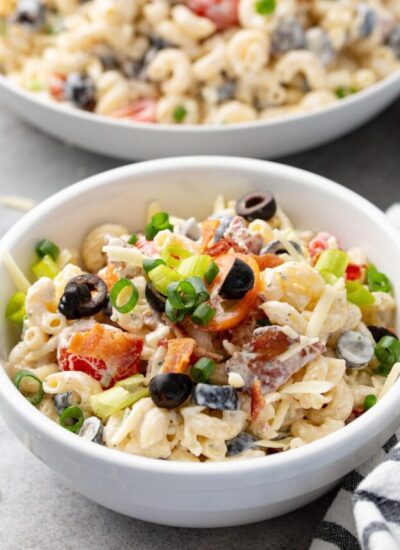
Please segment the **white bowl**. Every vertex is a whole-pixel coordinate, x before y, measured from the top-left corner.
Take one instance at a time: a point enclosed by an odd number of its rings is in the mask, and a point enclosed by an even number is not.
[[[390,436],[400,424],[400,383],[396,384],[383,400],[357,420],[335,433],[301,448],[263,458],[239,461],[201,464],[163,461],[126,454],[85,441],[55,424],[37,410],[20,394],[0,366],[0,409],[9,427],[33,454],[57,472],[74,490],[111,509],[140,519],[177,526],[216,527],[253,522],[285,513],[316,498],[331,488],[343,476],[373,454]],[[123,167],[91,178],[66,189],[43,202],[13,227],[3,239],[2,246],[10,250],[20,266],[28,272],[34,242],[45,236],[64,246],[78,247],[84,234],[92,226],[107,221],[120,222],[133,230],[143,227],[146,203],[156,198],[166,210],[178,215],[208,216],[214,198],[221,193],[228,197],[237,197],[248,190],[263,187],[270,189],[298,227],[328,230],[335,233],[344,245],[363,246],[370,259],[390,276],[398,296],[400,292],[400,238],[379,210],[358,195],[319,176],[278,164],[239,158],[194,157],[163,160]],[[15,289],[4,265],[0,263],[1,296],[0,307],[2,312],[8,298]],[[0,346],[5,355],[10,348],[13,336],[4,318],[0,314]]]
[[[92,114],[51,101],[43,101],[32,93],[23,90],[0,75],[0,98],[24,119],[45,132],[64,141],[91,151],[124,159],[139,160],[194,154],[233,155],[261,158],[274,158],[321,145],[354,129],[372,118],[390,104],[400,94],[400,70],[389,77],[365,90],[317,111],[283,118],[241,124],[189,126],[137,123]]]

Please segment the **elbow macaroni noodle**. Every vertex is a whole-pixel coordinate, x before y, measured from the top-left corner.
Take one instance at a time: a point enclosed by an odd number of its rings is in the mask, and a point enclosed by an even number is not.
[[[0,23],[6,30],[0,34],[0,70],[14,82],[46,99],[62,101],[99,114],[142,121],[169,124],[219,124],[248,122],[298,114],[322,108],[353,93],[364,90],[398,70],[400,66],[400,10],[395,0],[313,0],[309,2],[298,0],[279,0],[269,13],[264,13],[262,5],[255,0],[223,0],[216,10],[211,0],[199,5],[195,0],[179,1],[171,4],[165,0],[101,0],[77,1],[32,0],[33,16],[28,24],[16,1],[3,1],[0,6]]]

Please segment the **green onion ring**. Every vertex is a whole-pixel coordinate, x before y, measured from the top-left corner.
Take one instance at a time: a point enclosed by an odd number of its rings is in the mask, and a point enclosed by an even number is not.
[[[66,429],[74,433],[77,433],[83,425],[84,419],[83,413],[80,407],[76,406],[70,406],[63,410],[60,416],[60,425]],[[69,421],[76,421],[72,423]]]
[[[30,395],[25,395],[26,398],[31,404],[36,405],[40,403],[44,397],[44,393],[42,381],[34,374],[30,371],[25,370],[21,370],[17,372],[17,373],[14,379],[14,383],[17,389],[22,393],[20,389],[20,384],[24,378],[29,378],[33,380],[38,384],[38,388],[37,392],[33,395],[29,396]]]
[[[116,282],[112,288],[110,294],[110,300],[113,307],[119,312],[123,314],[128,313],[133,310],[137,303],[139,298],[139,294],[137,289],[133,283],[127,278],[123,278]],[[121,306],[118,305],[118,295],[127,287],[131,287],[131,294],[129,298],[126,303]]]

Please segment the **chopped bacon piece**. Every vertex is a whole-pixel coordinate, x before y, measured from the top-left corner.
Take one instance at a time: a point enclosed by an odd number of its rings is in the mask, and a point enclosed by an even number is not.
[[[139,236],[137,241],[135,245],[144,255],[151,257],[159,257],[159,255],[155,247],[155,245],[153,241],[149,241],[143,236]]]
[[[119,276],[115,268],[112,264],[109,264],[98,273],[99,277],[104,281],[107,287],[108,291],[110,291],[113,287],[115,283],[119,280]]]
[[[128,119],[140,122],[156,123],[156,100],[151,98],[137,100],[130,104],[126,106],[116,110],[111,113],[110,112],[110,116],[117,118]]]
[[[266,253],[267,254],[259,255],[253,255],[253,257],[259,265],[260,271],[262,271],[268,268],[273,268],[278,266],[282,264],[283,260],[277,255],[276,254]]]
[[[66,76],[56,73],[55,73],[49,78],[49,90],[52,97],[60,101],[64,99],[65,92],[65,88]]]
[[[353,409],[351,415],[346,419],[345,423],[348,424],[355,420],[365,412],[364,408],[360,407],[357,407]]]
[[[249,350],[258,354],[261,359],[268,361],[281,354],[284,353],[295,340],[291,339],[279,326],[271,326],[269,327],[262,327],[254,331],[252,339],[249,346]]]
[[[324,232],[320,232],[315,238],[310,241],[308,247],[311,257],[313,257],[328,249],[328,241],[332,236],[328,233]]]
[[[256,379],[251,386],[251,418],[254,422],[258,416],[265,405],[265,401],[263,395],[261,391],[261,383],[259,379]]]
[[[238,0],[188,0],[188,8],[198,15],[201,16],[206,17],[215,23],[218,30],[224,30],[238,24]]]
[[[243,350],[235,353],[226,363],[227,372],[237,372],[243,377],[247,390],[257,377],[260,381],[262,393],[266,394],[274,391],[285,383],[295,373],[324,351],[324,346],[318,342],[306,345],[283,361],[278,357],[292,345],[299,342],[300,338],[293,339],[288,337],[280,327],[276,326],[257,328],[250,343],[244,346]]]
[[[191,358],[197,342],[191,338],[170,339],[168,342],[167,352],[165,358],[161,371],[165,373],[185,373],[190,365]]]
[[[225,254],[230,250],[231,246],[231,244],[225,239],[220,239],[220,240],[212,244],[205,249],[204,253],[214,257],[215,256],[217,256]]]
[[[108,387],[117,381],[139,372],[140,366],[140,357],[143,346],[143,339],[117,329],[112,329],[104,325],[97,323],[91,329],[74,333],[67,346],[60,346],[58,353],[58,359],[62,370],[80,370],[101,381],[103,387]]]
[[[209,245],[211,240],[214,237],[219,224],[219,220],[212,219],[208,219],[201,223],[202,234],[201,241],[199,245],[199,252],[203,253]]]

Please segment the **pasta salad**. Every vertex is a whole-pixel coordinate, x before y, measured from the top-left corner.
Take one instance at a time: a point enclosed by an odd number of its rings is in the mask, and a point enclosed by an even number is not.
[[[398,0],[47,0],[1,0],[0,5],[0,71],[19,85],[40,97],[103,115],[140,122],[174,124],[218,124],[246,122],[305,112],[324,107],[364,89],[400,69],[400,10]]]
[[[78,436],[120,451],[152,458],[185,461],[217,461],[259,457],[296,448],[339,430],[371,407],[385,395],[400,374],[400,343],[393,329],[395,306],[390,279],[369,262],[362,248],[344,249],[333,234],[296,228],[268,191],[253,191],[235,201],[217,197],[212,215],[200,222],[193,217],[181,219],[162,211],[156,202],[148,206],[148,222],[143,232],[132,233],[120,224],[109,223],[93,228],[83,241],[80,253],[59,247],[47,238],[37,243],[32,273],[36,280],[31,283],[6,250],[1,253],[18,289],[6,305],[6,318],[22,327],[21,339],[10,352],[6,368],[17,389],[45,415]]]

